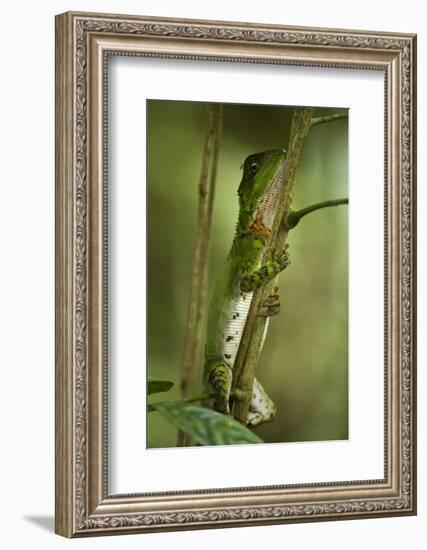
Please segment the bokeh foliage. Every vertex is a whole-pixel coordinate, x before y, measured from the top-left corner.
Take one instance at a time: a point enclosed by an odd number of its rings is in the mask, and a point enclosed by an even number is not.
[[[346,205],[319,211],[305,217],[289,236],[291,266],[281,275],[280,288],[282,308],[279,315],[271,319],[269,332],[256,374],[278,407],[274,422],[259,427],[255,432],[266,442],[308,441],[344,439],[348,438],[348,213]],[[176,384],[168,394],[168,399],[179,399],[179,381],[196,229],[197,193],[206,123],[206,103],[151,100],[147,102],[147,233],[148,237],[147,310],[147,375],[173,380]],[[241,178],[240,166],[247,155],[267,149],[286,147],[294,107],[224,104],[224,119],[213,218],[209,276],[209,288],[211,292],[217,271],[224,261],[231,245],[238,213],[237,188]],[[348,196],[348,127],[345,119],[313,127],[309,134],[303,152],[295,189],[294,208],[299,209],[316,202]],[[176,429],[156,412],[148,415],[148,447],[170,447],[176,445]],[[315,116],[337,113],[339,109],[316,109]]]

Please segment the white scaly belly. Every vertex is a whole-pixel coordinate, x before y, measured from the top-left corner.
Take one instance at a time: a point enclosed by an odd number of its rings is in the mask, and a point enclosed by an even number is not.
[[[253,292],[244,293],[240,291],[239,285],[236,285],[233,297],[230,301],[228,309],[224,315],[223,332],[221,335],[221,352],[227,363],[233,368],[239,347],[246,321],[253,296]],[[269,319],[267,317],[261,349],[267,332]]]

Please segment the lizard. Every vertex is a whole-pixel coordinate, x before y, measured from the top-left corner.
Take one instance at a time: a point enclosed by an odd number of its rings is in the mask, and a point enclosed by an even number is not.
[[[205,404],[226,415],[230,415],[230,395],[233,378],[233,368],[254,291],[268,283],[290,264],[287,248],[263,262],[262,260],[264,249],[270,237],[275,213],[285,180],[286,152],[280,149],[275,149],[249,155],[242,164],[243,174],[238,190],[239,204],[239,213],[234,237],[229,253],[215,282],[208,309],[203,382],[205,392],[212,396]],[[275,406],[256,377],[253,386],[249,415],[246,425],[251,428],[273,419],[275,414]],[[276,288],[264,306],[266,321],[262,345],[264,342],[268,326],[268,316],[278,313],[280,306]]]

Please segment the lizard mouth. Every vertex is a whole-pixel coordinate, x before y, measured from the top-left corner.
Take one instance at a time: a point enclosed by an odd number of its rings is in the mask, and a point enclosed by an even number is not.
[[[274,218],[280,199],[284,182],[285,168],[285,162],[281,162],[268,189],[264,195],[256,212],[254,221],[251,228],[255,233],[267,238],[269,237],[272,229]]]

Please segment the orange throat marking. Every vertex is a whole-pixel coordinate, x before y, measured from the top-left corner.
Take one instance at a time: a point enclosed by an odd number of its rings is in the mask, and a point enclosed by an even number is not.
[[[270,233],[271,233],[267,226],[264,224],[260,213],[257,213],[255,220],[250,227],[251,232],[255,233],[255,234],[267,239],[270,237]]]

